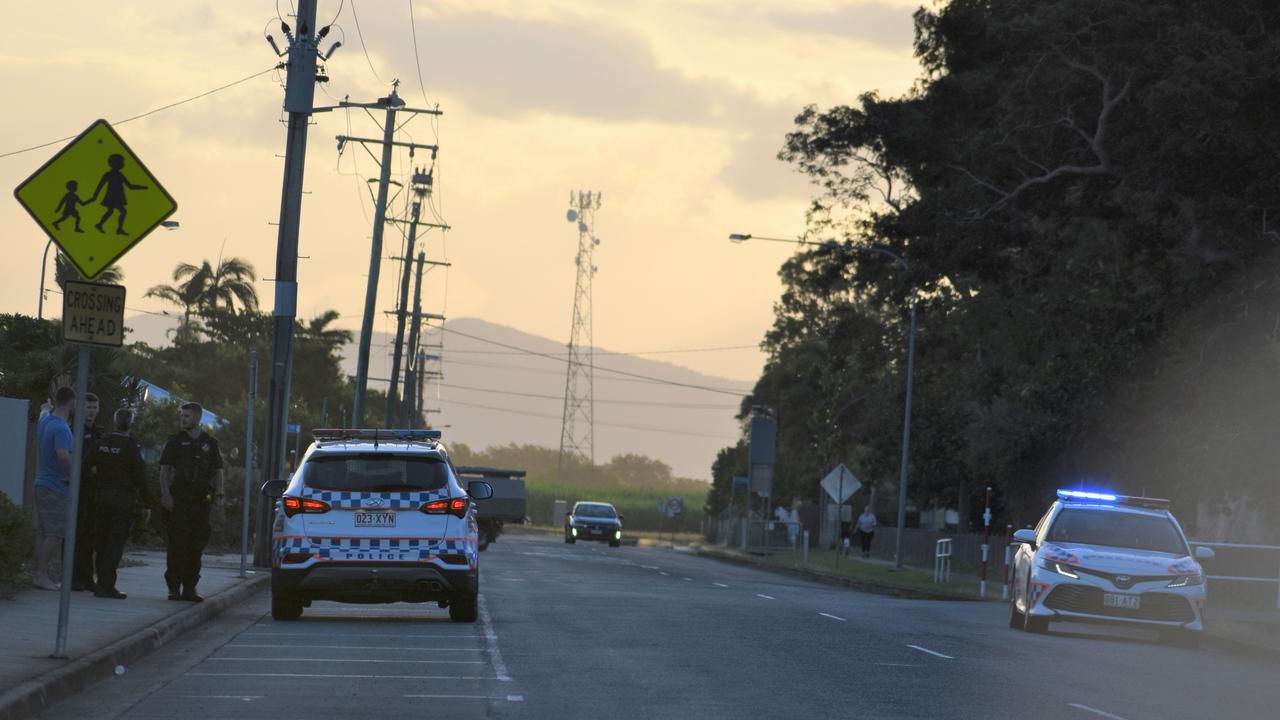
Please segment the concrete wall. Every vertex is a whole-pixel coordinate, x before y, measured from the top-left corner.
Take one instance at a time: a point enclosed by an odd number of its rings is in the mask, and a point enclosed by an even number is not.
[[[11,500],[19,506],[23,505],[26,492],[28,449],[28,400],[22,399],[0,398],[0,491],[8,495]]]

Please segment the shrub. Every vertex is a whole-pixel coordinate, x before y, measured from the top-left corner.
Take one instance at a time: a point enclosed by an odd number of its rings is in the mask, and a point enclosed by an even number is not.
[[[0,538],[5,538],[0,544],[0,596],[6,597],[23,584],[23,571],[27,562],[31,559],[34,548],[34,529],[25,509],[13,503],[5,493],[0,493]]]

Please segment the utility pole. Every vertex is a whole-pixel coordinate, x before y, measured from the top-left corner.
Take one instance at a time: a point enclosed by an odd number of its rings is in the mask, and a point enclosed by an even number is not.
[[[390,177],[393,147],[406,147],[410,149],[430,149],[434,162],[437,146],[394,141],[397,112],[405,112],[438,115],[443,114],[438,110],[407,108],[397,92],[399,80],[394,80],[391,94],[371,104],[342,103],[343,106],[377,107],[385,110],[382,140],[337,135],[340,153],[347,142],[381,145],[380,175],[375,203],[370,261],[364,310],[358,348],[355,394],[352,421],[353,428],[365,425],[365,398],[368,380],[369,357],[382,255],[383,233],[386,217],[387,197]]]
[[[265,433],[266,440],[263,456],[263,481],[279,479],[283,466],[293,350],[293,334],[297,303],[297,280],[298,240],[308,126],[313,109],[318,60],[327,60],[340,44],[336,43],[324,54],[319,53],[318,44],[329,32],[327,25],[316,32],[317,0],[298,0],[296,13],[297,34],[283,21],[280,30],[289,43],[287,51],[279,51],[275,39],[268,35],[268,41],[279,57],[287,54],[284,108],[288,113],[288,123],[276,260],[273,338]],[[269,532],[271,503],[259,503],[254,559],[255,567],[269,566]]]
[[[563,479],[566,453],[576,454],[588,460],[588,474],[594,465],[593,335],[592,296],[593,277],[597,269],[593,261],[593,249],[601,242],[594,235],[594,212],[600,207],[601,193],[570,193],[570,208],[567,214],[568,222],[576,222],[579,235],[578,248],[575,261],[577,267],[570,338],[568,345],[568,359],[557,476]]]
[[[426,356],[425,352],[419,350],[418,355],[417,369],[416,378],[418,386],[417,394],[416,398],[417,402],[416,415],[423,418],[425,405],[424,401],[426,369],[425,371]]]
[[[406,320],[410,279],[413,268],[412,258],[414,252],[422,202],[426,195],[431,183],[431,174],[418,171],[413,176],[412,191],[414,195],[405,252],[402,261],[403,269],[400,290],[400,300],[397,313],[396,332],[393,350],[393,361],[389,388],[386,399],[384,426],[393,428],[399,419],[397,410],[399,406],[398,390]]]

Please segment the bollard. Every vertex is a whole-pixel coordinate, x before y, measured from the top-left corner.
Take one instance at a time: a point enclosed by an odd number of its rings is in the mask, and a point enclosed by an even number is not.
[[[1009,596],[1010,565],[1012,560],[1011,556],[1012,552],[1012,539],[1013,525],[1006,525],[1006,531],[1004,557],[1004,579],[1002,591],[1002,599],[1008,600]]]
[[[810,535],[808,530],[804,530],[802,542],[803,544],[803,549],[802,562],[805,567],[807,567],[809,559],[809,551]]]

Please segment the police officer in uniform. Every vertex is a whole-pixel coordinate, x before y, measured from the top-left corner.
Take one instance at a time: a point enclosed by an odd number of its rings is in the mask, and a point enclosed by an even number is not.
[[[96,552],[95,567],[97,577],[96,598],[126,599],[127,595],[116,588],[117,571],[133,524],[139,501],[144,505],[144,523],[149,519],[149,494],[146,482],[145,468],[140,446],[129,434],[133,416],[129,409],[119,409],[113,416],[114,432],[100,439],[92,459],[92,468],[96,489],[95,525],[85,531],[92,530]]]
[[[78,591],[96,592],[96,585],[94,579],[96,540],[93,532],[96,514],[96,487],[90,469],[97,446],[103,435],[95,425],[100,408],[99,398],[93,393],[85,393],[85,409],[81,479],[77,518],[77,531],[75,541],[72,590]]]
[[[199,428],[203,409],[198,403],[190,402],[181,406],[180,419],[182,431],[170,437],[160,458],[162,506],[170,512],[166,578],[170,600],[203,601],[195,591],[200,575],[202,553],[211,533],[211,517],[222,512],[225,497],[223,464],[217,441]]]

